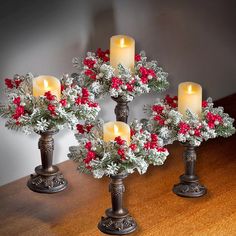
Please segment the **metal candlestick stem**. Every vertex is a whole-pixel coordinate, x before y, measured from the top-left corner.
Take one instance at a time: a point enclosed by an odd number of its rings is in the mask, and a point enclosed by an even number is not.
[[[38,133],[41,135],[41,136],[38,143],[38,146],[41,152],[41,157],[42,165],[36,167],[35,170],[36,174],[32,174],[29,179],[27,185],[31,190],[36,192],[43,193],[55,193],[59,192],[63,190],[67,187],[67,181],[65,180],[58,167],[54,165],[52,165],[54,145],[54,141],[52,137],[54,134],[58,133],[58,130],[52,129],[47,131]]]
[[[121,121],[127,123],[128,121],[129,109],[128,104],[129,102],[125,99],[122,97],[120,96],[116,98],[112,97],[113,100],[117,102],[117,104],[115,108],[116,119],[117,121]]]
[[[180,183],[173,186],[173,192],[179,196],[184,197],[188,197],[193,198],[200,197],[206,194],[207,190],[199,181],[199,179],[195,172],[196,156],[195,147],[191,145],[186,143],[187,144],[184,144],[185,149],[183,157],[184,157],[185,167],[185,174],[181,175],[180,178]]]
[[[123,208],[123,193],[125,192],[125,188],[123,183],[123,179],[128,176],[126,175],[118,175],[114,176],[111,176],[111,182],[109,186],[109,192],[111,192],[112,208],[107,209],[105,213],[107,217],[102,217],[101,220],[98,225],[99,230],[103,232],[103,233],[115,235],[122,235],[131,233],[136,230],[137,226],[136,222],[135,221],[129,214],[128,210],[125,208]]]

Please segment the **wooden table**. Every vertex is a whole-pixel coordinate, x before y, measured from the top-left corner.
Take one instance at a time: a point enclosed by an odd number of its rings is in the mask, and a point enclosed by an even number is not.
[[[206,235],[227,236],[236,235],[236,135],[227,139],[219,138],[203,144],[198,150],[197,172],[202,183],[208,187],[208,193],[203,197],[196,199],[181,198],[172,193],[172,185],[178,182],[179,175],[183,173],[182,153],[184,148],[177,144],[169,146],[170,155],[164,166],[152,168],[144,175],[133,174],[126,179],[125,205],[136,220],[140,228],[131,235],[150,236],[165,235],[169,236],[188,235]],[[0,236],[21,235],[77,235],[92,236],[103,235],[97,228],[97,224],[105,209],[110,207],[110,196],[108,192],[108,178],[98,180],[77,172],[75,164],[70,160],[58,165],[69,182],[69,187],[63,192],[52,195],[33,193],[26,186],[27,178],[23,178],[0,188]],[[235,117],[235,107],[230,104],[225,104],[223,99],[219,104],[224,104],[228,112]],[[235,94],[233,100],[235,105]]]

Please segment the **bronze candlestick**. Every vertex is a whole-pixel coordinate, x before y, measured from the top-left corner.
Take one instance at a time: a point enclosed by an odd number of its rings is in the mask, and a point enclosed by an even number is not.
[[[184,154],[183,156],[185,164],[185,174],[181,175],[180,178],[180,183],[173,186],[173,192],[179,196],[184,197],[189,197],[193,198],[200,197],[206,194],[207,190],[199,181],[199,179],[195,172],[196,156],[195,147],[187,143],[183,144],[185,148]]]
[[[65,180],[58,167],[54,165],[52,165],[54,145],[54,141],[52,137],[54,134],[58,133],[58,130],[54,129],[52,129],[47,131],[38,133],[41,135],[41,136],[38,143],[39,150],[40,148],[42,165],[36,167],[35,170],[36,174],[32,174],[29,179],[27,185],[31,190],[36,192],[43,193],[55,193],[59,192],[63,190],[67,187],[67,181]]]
[[[117,121],[121,121],[127,123],[128,121],[129,110],[128,103],[129,103],[124,97],[120,96],[116,97],[118,98],[112,97],[113,100],[117,102],[117,104],[115,108],[116,120]]]
[[[118,174],[120,175],[111,176],[111,182],[109,186],[109,192],[111,192],[112,208],[107,209],[105,213],[107,217],[102,217],[101,220],[98,225],[99,230],[103,232],[103,233],[115,235],[122,235],[131,233],[136,230],[137,226],[136,222],[135,221],[129,214],[128,210],[125,208],[123,208],[123,192],[125,192],[125,187],[123,183],[123,179],[128,176],[126,175]]]

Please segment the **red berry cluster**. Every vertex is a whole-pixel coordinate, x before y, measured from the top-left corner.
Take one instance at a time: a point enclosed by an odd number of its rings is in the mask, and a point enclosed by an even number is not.
[[[95,64],[96,64],[96,61],[91,59],[84,59],[83,64],[86,65],[89,69],[93,69]]]
[[[119,88],[123,83],[123,81],[117,77],[112,77],[111,82],[111,87],[117,90],[119,89]]]
[[[213,129],[213,127],[214,129],[216,125],[222,123],[223,121],[221,116],[217,114],[214,114],[210,112],[208,112],[206,116],[206,120],[207,118],[209,128]]]
[[[154,71],[154,70],[146,68],[142,66],[141,68],[140,66],[139,72],[141,76],[141,80],[143,84],[147,84],[149,80],[156,77],[156,75]]]
[[[20,123],[19,124],[18,120],[21,116],[25,114],[25,110],[24,106],[20,105],[21,101],[20,97],[16,97],[13,101],[13,102],[16,106],[16,108],[14,114],[13,113],[12,118],[16,120],[17,121],[16,124],[19,125]]]
[[[98,48],[96,52],[96,55],[105,62],[107,62],[111,59],[109,59],[110,51],[108,49],[104,51],[101,50],[101,48]]]
[[[175,108],[178,106],[178,98],[179,97],[175,96],[173,98],[168,95],[166,95],[165,100],[165,101],[170,107]]]
[[[141,55],[140,54],[136,54],[135,57],[135,61],[137,62],[141,61]]]
[[[93,125],[89,124],[84,125],[80,124],[76,124],[78,125],[76,127],[78,132],[82,134],[87,133],[91,132],[90,131],[93,127]]]
[[[5,81],[5,86],[6,84],[7,88],[12,89],[15,87],[16,88],[18,88],[22,81],[23,80],[17,79],[13,80],[6,78]]]

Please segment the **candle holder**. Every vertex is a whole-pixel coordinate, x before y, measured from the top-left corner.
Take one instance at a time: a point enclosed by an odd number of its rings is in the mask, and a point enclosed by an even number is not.
[[[127,123],[128,121],[129,109],[128,104],[129,102],[124,97],[120,96],[116,97],[112,97],[113,100],[117,102],[117,104],[114,111],[115,111],[116,117],[116,121],[121,121]]]
[[[196,198],[204,195],[207,193],[207,189],[199,182],[199,179],[195,172],[196,157],[197,157],[194,146],[189,144],[190,143],[184,143],[185,150],[183,156],[185,164],[185,174],[181,175],[180,178],[180,183],[175,185],[174,184],[173,191],[174,193],[179,196],[184,197]]]
[[[125,191],[125,187],[123,183],[123,179],[127,177],[127,173],[126,175],[119,174],[114,176],[110,176],[111,180],[111,182],[109,186],[109,191],[111,194],[112,208],[110,208],[105,211],[106,217],[101,217],[101,220],[98,225],[99,230],[103,232],[103,233],[115,235],[121,235],[128,234],[133,232],[137,229],[137,225],[134,219],[129,214],[128,210],[125,208],[123,208],[123,194]]]
[[[35,170],[36,174],[32,174],[29,179],[27,185],[31,190],[36,192],[43,193],[55,193],[59,192],[63,190],[67,187],[67,182],[64,178],[58,167],[54,165],[52,165],[54,145],[54,140],[52,136],[57,133],[58,133],[58,129],[53,129],[43,132],[38,132],[41,136],[38,143],[39,150],[40,148],[42,165],[36,167]]]

